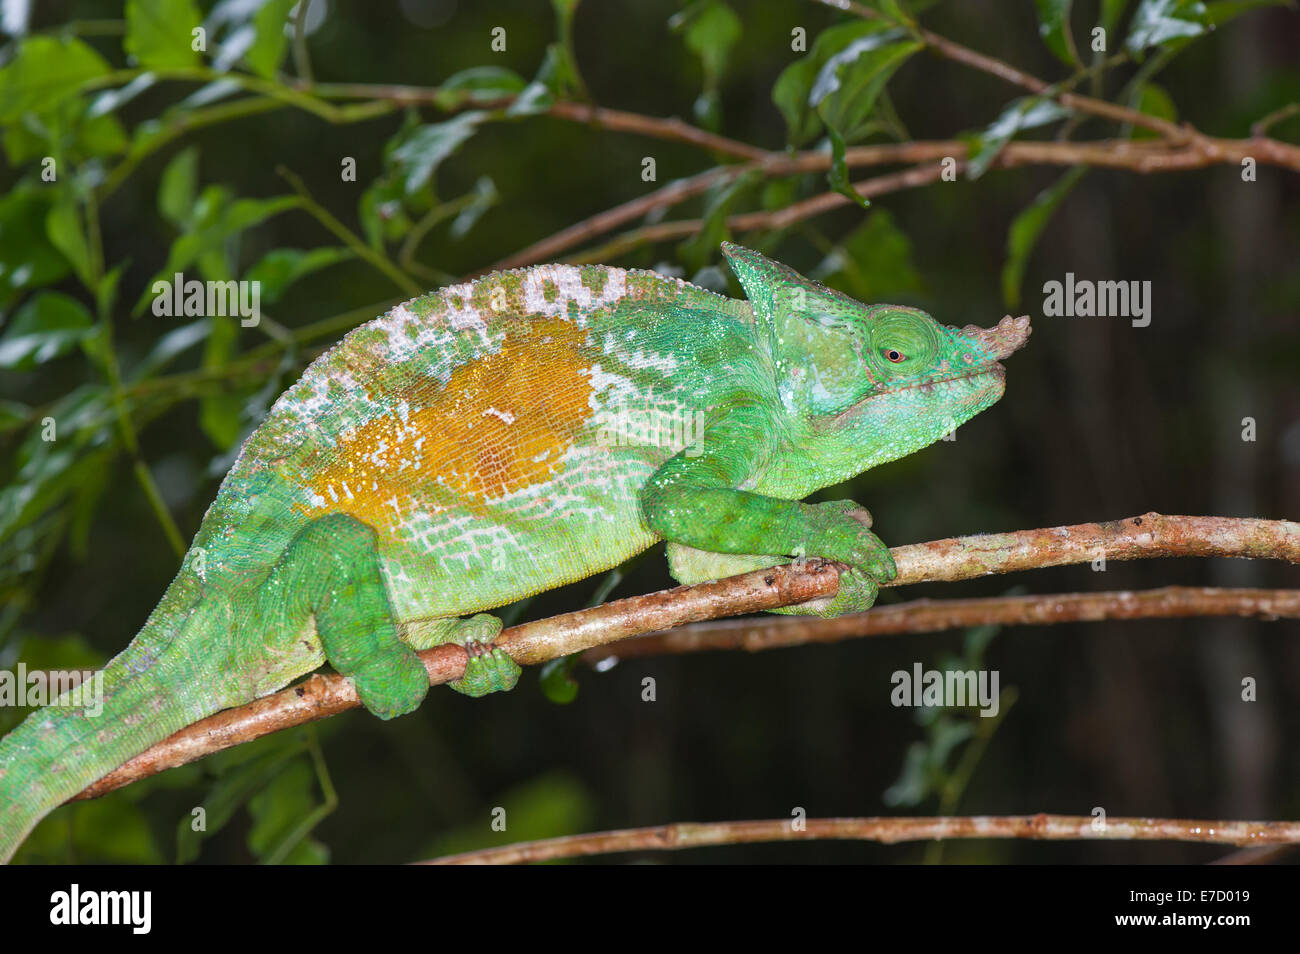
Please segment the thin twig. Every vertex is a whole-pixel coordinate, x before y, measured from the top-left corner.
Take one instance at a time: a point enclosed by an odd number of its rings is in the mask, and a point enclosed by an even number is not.
[[[892,586],[929,581],[952,581],[1040,567],[1090,562],[1103,555],[1110,560],[1181,556],[1272,558],[1300,564],[1300,524],[1284,521],[1149,514],[1125,520],[952,538],[892,549],[899,573]],[[535,664],[633,636],[703,620],[764,610],[833,595],[839,587],[836,565],[810,560],[801,565],[777,566],[715,582],[671,589],[523,624],[504,630],[494,643],[521,664]],[[90,798],[219,750],[359,706],[355,688],[339,674],[315,674],[301,683],[238,708],[223,711],[191,725],[134,758],[83,791],[77,798]],[[462,677],[467,657],[462,646],[446,645],[419,652],[433,686]]]
[[[791,841],[851,840],[890,844],[937,839],[981,839],[1163,841],[1237,845],[1271,845],[1300,843],[1300,822],[1171,819],[1127,817],[1100,819],[1090,816],[1037,814],[1012,816],[831,818],[803,820],[797,828],[792,819],[673,824],[584,834],[521,843],[431,859],[418,864],[514,864],[584,856],[651,850],[673,850],[709,846]]]
[[[1172,586],[1151,590],[1011,596],[972,599],[922,600],[874,607],[870,611],[828,619],[791,616],[715,620],[642,636],[586,651],[582,660],[593,665],[610,658],[625,659],[671,654],[729,650],[756,652],[800,645],[836,642],[852,638],[944,631],[980,625],[1048,625],[1085,621],[1231,616],[1265,620],[1300,619],[1300,589],[1238,589]]]

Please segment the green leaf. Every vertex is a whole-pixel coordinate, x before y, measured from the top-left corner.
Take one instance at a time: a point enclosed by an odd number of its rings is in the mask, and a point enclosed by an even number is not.
[[[1113,34],[1125,9],[1130,0],[1101,0],[1100,19],[1100,24],[1106,31],[1108,37]]]
[[[837,128],[847,143],[860,137],[867,131],[866,123],[875,107],[876,99],[896,70],[912,55],[923,48],[922,44],[905,38],[909,34],[900,30],[887,30],[862,36],[826,59],[815,78],[809,94],[809,107],[816,109],[824,124]]]
[[[180,69],[198,66],[200,62],[199,54],[192,49],[192,30],[200,25],[201,19],[193,0],[126,0],[126,33],[123,48],[144,67],[151,69]]]
[[[177,863],[186,863],[197,858],[204,838],[213,836],[228,824],[240,807],[271,783],[287,766],[295,763],[307,747],[302,733],[285,733],[281,736],[268,736],[243,746],[218,754],[206,762],[219,774],[203,801],[204,831],[195,831],[191,814],[183,816],[177,826]]]
[[[64,277],[69,271],[68,261],[48,239],[45,224],[54,196],[48,189],[28,188],[14,190],[0,198],[0,306],[6,307],[23,290],[50,284]]]
[[[1086,171],[1086,167],[1078,166],[1069,170],[1054,184],[1041,192],[1013,221],[1008,233],[1007,246],[1007,259],[1002,270],[1002,286],[1004,300],[1009,308],[1019,307],[1022,279],[1029,258],[1044,228],[1062,202]]]
[[[302,825],[321,805],[311,765],[301,757],[283,768],[263,790],[248,800],[248,810],[253,823],[246,841],[250,850],[260,861],[325,864],[328,860],[328,849],[308,837]],[[306,845],[312,846],[308,851],[295,853]]]
[[[234,276],[227,260],[227,242],[239,233],[289,209],[298,208],[301,200],[293,195],[262,199],[245,199],[231,200],[228,191],[219,186],[208,186],[194,203],[186,231],[172,245],[165,266],[145,286],[132,311],[135,316],[141,315],[154,299],[153,287],[157,281],[172,281],[176,272],[182,272],[195,263],[206,279],[226,281]]]
[[[985,173],[1003,147],[1019,132],[1049,124],[1069,116],[1071,111],[1051,100],[1041,97],[1024,97],[1013,101],[987,129],[973,138],[971,154],[967,169],[968,179],[977,179]]]
[[[225,451],[232,447],[240,436],[243,426],[243,397],[238,394],[214,394],[203,397],[200,402],[199,413],[199,425],[218,450]],[[204,371],[219,371],[225,368],[233,357],[240,328],[237,320],[229,318],[213,320],[211,333],[207,339],[201,366]]]
[[[1039,31],[1049,49],[1059,59],[1068,66],[1077,66],[1079,61],[1069,22],[1072,0],[1035,0],[1039,22]]]
[[[489,102],[518,96],[527,86],[526,81],[512,70],[497,66],[478,66],[455,73],[440,85],[434,99],[439,108],[446,110],[456,109],[468,103]]]
[[[870,201],[852,188],[846,161],[846,145],[837,128],[828,124],[827,130],[830,143],[832,160],[828,175],[828,181],[832,190],[848,198],[863,209],[870,208]]]
[[[260,260],[246,271],[243,277],[245,281],[255,281],[260,283],[260,301],[265,304],[276,304],[289,285],[306,275],[352,257],[352,251],[344,247],[322,247],[307,251],[291,248],[276,249],[269,252]]]
[[[1162,46],[1172,41],[1201,35],[1208,29],[1209,21],[1206,6],[1201,0],[1142,0],[1134,14],[1130,24],[1126,46],[1131,54],[1140,54],[1150,46]]]
[[[35,36],[22,42],[15,57],[0,71],[0,123],[9,123],[24,112],[42,112],[77,92],[83,85],[110,72],[109,64],[85,43],[70,37]]]
[[[464,237],[473,227],[485,212],[498,202],[499,195],[492,179],[486,176],[482,176],[476,181],[472,199],[456,216],[449,230],[451,237],[458,240]]]
[[[814,137],[821,127],[820,117],[808,107],[808,95],[820,66],[810,52],[781,72],[772,89],[772,99],[787,124],[787,138],[791,145],[802,145]]]
[[[244,61],[254,73],[269,79],[274,76],[285,54],[289,42],[285,27],[290,11],[298,0],[266,0],[251,20],[256,33],[256,39],[244,54]]]
[[[572,674],[577,657],[577,653],[545,661],[541,667],[539,675],[539,686],[548,701],[560,705],[566,705],[574,701],[579,693],[580,685]]]
[[[1206,4],[1207,12],[1207,20],[1211,26],[1219,26],[1251,10],[1274,6],[1292,5],[1292,0],[1217,0]]]
[[[435,857],[483,848],[510,842],[560,836],[589,830],[596,816],[596,802],[580,780],[560,772],[551,772],[508,791],[494,795],[490,804],[502,806],[509,821],[508,834],[491,831],[487,825],[476,821],[439,834],[414,857],[420,858]]]
[[[45,232],[51,244],[60,251],[71,265],[74,271],[89,289],[93,286],[91,254],[76,202],[71,196],[63,196],[53,206],[46,217]]]
[[[1161,87],[1150,81],[1141,85],[1136,108],[1142,113],[1172,122],[1177,120],[1177,108],[1169,94]],[[1158,134],[1151,130],[1135,126],[1132,132],[1132,139],[1145,139],[1158,138]]]
[[[93,320],[88,310],[78,301],[60,292],[41,292],[27,301],[9,324],[0,340],[0,369],[26,371],[63,355],[74,349],[92,327]]]
[[[185,229],[189,224],[194,207],[197,188],[199,152],[197,146],[190,146],[178,153],[165,167],[160,182],[157,202],[159,211],[163,217],[179,229]]]
[[[27,423],[34,409],[20,402],[0,398],[0,433],[7,433]],[[4,343],[0,342],[0,350]]]
[[[424,125],[416,128],[392,154],[393,159],[403,170],[405,191],[409,195],[429,184],[438,166],[472,137],[486,114],[478,111],[470,111],[440,123]]]
[[[704,74],[705,88],[716,87],[724,72],[731,49],[740,38],[742,26],[739,18],[723,0],[699,0],[672,17],[669,22],[670,28],[682,34],[686,47],[700,59]]]
[[[201,319],[172,330],[163,335],[139,363],[135,365],[127,379],[131,383],[136,383],[150,377],[169,363],[173,358],[206,339],[212,331],[213,319]]]
[[[714,258],[722,241],[729,237],[726,222],[729,211],[744,192],[762,180],[755,170],[750,170],[714,188],[707,194],[701,227],[692,237],[682,242],[678,248],[679,257],[690,273],[696,272]]]
[[[893,216],[886,209],[880,208],[872,211],[863,224],[853,232],[821,262],[813,274],[814,278],[859,300],[869,302],[892,301],[917,295],[924,291],[924,285],[913,261],[912,241],[895,223]]]

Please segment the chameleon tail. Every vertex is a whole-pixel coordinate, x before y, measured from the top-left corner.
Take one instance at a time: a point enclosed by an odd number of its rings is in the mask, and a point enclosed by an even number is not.
[[[193,650],[191,640],[182,638],[200,624],[182,579],[178,578],[132,643],[78,689],[67,691],[51,704],[33,712],[0,742],[0,863],[7,863],[36,824],[55,808],[132,757],[186,725],[231,704],[221,693],[212,662]],[[195,686],[214,687],[212,692],[195,692]]]

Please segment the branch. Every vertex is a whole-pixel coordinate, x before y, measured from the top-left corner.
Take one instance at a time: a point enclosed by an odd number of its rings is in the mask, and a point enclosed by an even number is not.
[[[1285,521],[1148,514],[1126,520],[952,538],[891,549],[899,572],[890,587],[929,581],[952,581],[1033,568],[1089,562],[1101,555],[1113,560],[1176,556],[1274,558],[1300,564],[1300,524]],[[671,589],[510,627],[494,643],[522,665],[534,664],[633,636],[688,623],[785,606],[835,594],[838,587],[837,565],[815,560],[761,570],[719,581]],[[333,715],[360,705],[355,690],[342,675],[316,673],[296,685],[243,706],[216,713],[180,731],[132,759],[87,788],[77,798],[96,797],[137,780],[264,735]],[[445,645],[419,652],[433,686],[462,677],[467,657],[461,646]]]
[[[1170,841],[1235,845],[1300,844],[1300,822],[1228,821],[1146,818],[1107,818],[1099,828],[1097,817],[1039,814],[1014,816],[931,817],[885,817],[806,819],[802,830],[795,830],[791,818],[713,823],[682,823],[602,832],[540,840],[447,856],[419,864],[511,864],[644,850],[668,850],[717,845],[791,841],[846,840],[888,844],[939,839],[994,839],[1142,841]]]
[[[1239,164],[1245,157],[1300,172],[1300,149],[1265,137],[1235,140],[1201,137],[1176,145],[1161,141],[1104,140],[1084,142],[1048,141],[1014,141],[1005,145],[992,164],[992,168],[1013,168],[1037,165],[1064,166],[1083,165],[1126,170],[1142,174],[1192,170],[1219,164]],[[810,149],[793,155],[770,153],[760,160],[710,169],[604,211],[553,234],[468,276],[554,260],[569,250],[659,209],[672,207],[748,172],[757,172],[768,178],[827,170],[832,162],[829,153]],[[902,162],[934,162],[951,156],[958,160],[957,169],[964,168],[969,145],[957,139],[853,147],[846,151],[846,165],[851,168]],[[736,231],[775,227],[771,220],[784,216],[792,222],[850,202],[838,193],[829,192],[786,209],[732,216],[727,223]],[[653,241],[669,241],[696,234],[702,220],[692,219],[660,223],[627,233],[615,242],[583,255],[583,261],[598,261],[602,254]],[[861,195],[872,197],[940,179],[939,166],[924,166],[929,172],[867,180],[854,185]]]
[[[983,599],[919,600],[901,604],[874,607],[870,611],[828,619],[790,616],[717,620],[654,633],[586,651],[582,659],[593,665],[608,658],[625,659],[670,654],[726,650],[760,651],[808,644],[831,643],[851,638],[940,631],[982,625],[1047,625],[1084,621],[1233,616],[1272,621],[1283,618],[1300,619],[1300,589],[1231,589],[1170,586],[1154,590],[996,597]]]

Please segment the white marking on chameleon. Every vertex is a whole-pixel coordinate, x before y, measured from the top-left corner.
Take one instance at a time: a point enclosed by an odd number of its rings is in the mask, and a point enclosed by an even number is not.
[[[332,484],[327,487],[327,490],[331,498],[335,503],[339,500],[338,496],[334,489]]]
[[[499,410],[494,407],[490,407],[483,412],[484,415],[491,415],[496,417],[506,424],[513,424],[516,419],[514,415],[509,412]]]
[[[579,314],[578,326],[585,327],[586,321],[585,313],[593,308],[614,303],[626,296],[626,271],[619,269],[607,268],[605,282],[600,293],[596,294],[582,282],[582,270],[577,266],[557,264],[537,266],[528,270],[523,279],[524,307],[529,313],[553,317],[568,315],[570,302],[577,303]],[[554,284],[557,294],[553,301],[547,300],[545,293],[548,282]]]

